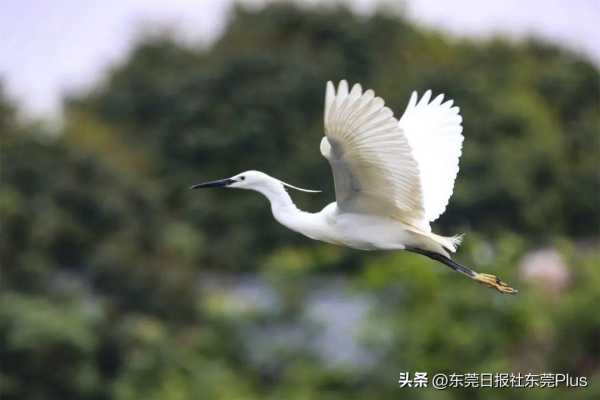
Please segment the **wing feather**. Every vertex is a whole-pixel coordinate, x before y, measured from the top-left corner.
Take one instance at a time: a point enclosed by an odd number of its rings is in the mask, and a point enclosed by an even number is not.
[[[462,119],[459,108],[453,105],[452,99],[443,103],[444,96],[440,94],[430,102],[432,93],[428,89],[419,101],[416,91],[412,93],[406,110],[400,119],[399,124],[406,136],[413,151],[413,155],[418,165],[423,196],[425,215],[426,221],[434,221],[444,212],[452,194],[455,180],[459,170],[459,159],[461,154],[463,141],[462,128]]]
[[[336,91],[332,82],[327,82],[325,101],[325,136],[321,144],[321,152],[328,159],[333,171],[338,207],[343,211],[375,214],[399,219],[407,223],[416,225],[423,221],[424,213],[422,194],[418,167],[407,138],[393,114],[382,99],[376,96],[372,90],[363,91],[360,85],[356,84],[350,89],[346,80],[341,80]]]

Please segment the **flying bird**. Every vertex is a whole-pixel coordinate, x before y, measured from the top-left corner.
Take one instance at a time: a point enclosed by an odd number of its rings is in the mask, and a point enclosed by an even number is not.
[[[513,294],[518,292],[494,275],[477,272],[452,260],[450,254],[456,252],[463,235],[448,237],[433,233],[430,224],[443,214],[450,198],[459,169],[459,161],[463,141],[462,120],[458,108],[441,94],[433,99],[430,89],[419,99],[416,92],[412,93],[405,111],[399,119],[372,90],[363,90],[359,83],[351,87],[343,79],[336,89],[331,81],[326,84],[324,121],[325,135],[320,142],[320,151],[330,164],[333,175],[336,201],[325,206],[320,212],[310,213],[298,209],[286,189],[290,188],[306,192],[320,192],[300,188],[261,172],[252,170],[240,173],[232,177],[193,185],[191,189],[217,187],[247,189],[259,192],[269,200],[274,218],[283,225],[312,239],[363,250],[406,250],[431,258],[472,279],[506,294]]]

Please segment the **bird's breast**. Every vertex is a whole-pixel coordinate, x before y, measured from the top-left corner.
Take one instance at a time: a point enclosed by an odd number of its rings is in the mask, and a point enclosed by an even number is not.
[[[396,249],[403,249],[410,239],[410,233],[404,229],[403,225],[398,221],[388,218],[363,214],[340,214],[336,220],[335,229],[340,242],[349,247],[364,250],[372,250],[383,249],[387,250]]]

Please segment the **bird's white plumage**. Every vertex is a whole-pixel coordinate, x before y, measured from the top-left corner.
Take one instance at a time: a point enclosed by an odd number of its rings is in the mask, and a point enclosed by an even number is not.
[[[462,129],[462,118],[459,113],[459,107],[453,106],[453,100],[443,101],[444,97],[441,93],[431,101],[431,91],[426,91],[419,101],[416,91],[412,93],[407,107],[399,122],[400,127],[406,136],[414,157],[417,161],[422,192],[423,205],[426,221],[434,221],[444,212],[453,191],[454,183],[459,170],[459,159],[461,152],[463,140]]]
[[[368,90],[363,93],[360,85],[355,84],[350,91],[346,81],[341,81],[336,92],[332,82],[327,82],[325,113],[325,131],[326,135],[321,144],[321,152],[328,160],[333,170],[337,204],[341,211],[377,215],[398,219],[412,225],[418,224],[424,216],[422,193],[418,167],[407,139],[392,111],[386,107],[383,100],[375,96],[372,90]]]
[[[347,82],[342,80],[336,89],[331,82],[327,82],[324,120],[326,137],[321,141],[321,152],[330,162],[334,177],[337,203],[342,211],[365,213],[390,217],[401,220],[426,232],[430,231],[429,222],[438,218],[444,211],[451,195],[457,173],[463,138],[459,108],[452,106],[452,99],[443,103],[443,94],[431,100],[431,91],[427,91],[420,100],[413,91],[406,110],[398,122],[393,113],[372,90],[362,91],[361,85],[355,84],[350,91]]]
[[[314,192],[293,186],[259,171],[245,171],[230,178],[193,185],[192,188],[224,187],[254,190],[264,195],[270,202],[273,215],[281,224],[310,238],[363,250],[409,250],[439,261],[481,283],[494,288],[503,293],[513,294],[517,291],[492,275],[478,273],[451,260],[450,253],[455,252],[462,236],[444,237],[431,232],[430,223],[443,213],[453,190],[463,140],[461,121],[458,107],[452,107],[452,101],[443,102],[443,96],[439,95],[431,101],[431,91],[427,91],[420,100],[415,92],[411,95],[408,106],[399,121],[372,90],[364,91],[357,83],[350,91],[347,82],[342,80],[336,90],[331,82],[327,83],[324,123],[326,136],[321,141],[321,152],[330,163],[334,177],[336,200],[314,214],[298,210],[285,188]]]

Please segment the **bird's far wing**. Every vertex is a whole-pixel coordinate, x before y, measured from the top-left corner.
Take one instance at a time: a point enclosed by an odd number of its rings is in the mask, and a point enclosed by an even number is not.
[[[346,81],[342,79],[336,92],[332,82],[327,82],[325,105],[325,136],[321,143],[321,153],[329,162],[333,172],[337,204],[341,211],[375,214],[399,219],[410,224],[418,224],[424,217],[418,167],[407,140],[391,110],[385,106],[383,100],[375,96],[373,90],[368,90],[363,93],[360,84],[355,84],[350,91]]]
[[[407,107],[398,124],[406,136],[411,147],[419,168],[425,215],[425,220],[430,221],[436,220],[445,210],[453,190],[454,184],[459,168],[459,160],[463,143],[462,126],[462,118],[459,113],[459,108],[452,106],[453,100],[443,101],[444,96],[440,94],[431,101],[431,91],[427,91],[419,101],[416,92],[412,93]]]

